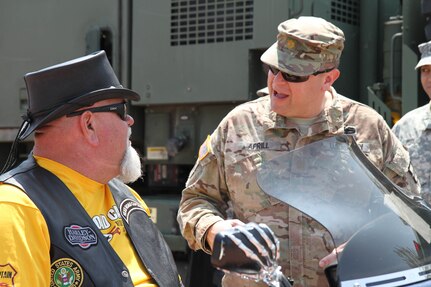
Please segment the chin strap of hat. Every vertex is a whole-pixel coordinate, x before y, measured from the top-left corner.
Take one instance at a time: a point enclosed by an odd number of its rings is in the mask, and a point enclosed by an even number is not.
[[[6,172],[12,168],[16,163],[18,158],[18,145],[19,143],[22,139],[22,135],[30,126],[30,119],[26,118],[21,125],[16,136],[14,141],[13,142],[9,153],[6,161],[0,173],[1,174],[5,173]]]

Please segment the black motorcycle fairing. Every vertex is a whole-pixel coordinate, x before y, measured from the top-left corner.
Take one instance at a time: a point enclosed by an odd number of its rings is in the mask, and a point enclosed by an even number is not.
[[[431,265],[431,229],[429,224],[431,220],[431,211],[428,205],[419,198],[410,195],[394,184],[369,161],[350,135],[325,139],[295,150],[283,156],[264,162],[258,174],[258,183],[264,192],[310,216],[324,226],[330,233],[336,246],[348,242],[338,260],[335,282],[336,286],[404,286],[427,280],[429,266]]]

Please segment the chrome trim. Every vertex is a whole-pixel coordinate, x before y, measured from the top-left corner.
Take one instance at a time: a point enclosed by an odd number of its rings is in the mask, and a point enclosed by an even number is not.
[[[430,264],[412,269],[402,271],[388,274],[358,279],[345,281],[341,282],[341,287],[388,287],[405,286],[405,285],[423,281],[431,278],[431,264]],[[420,274],[425,273],[426,274]]]

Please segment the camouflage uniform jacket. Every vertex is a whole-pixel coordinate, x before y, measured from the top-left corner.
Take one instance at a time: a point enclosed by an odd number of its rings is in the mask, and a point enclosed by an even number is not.
[[[295,280],[295,286],[327,286],[323,270],[318,267],[319,260],[330,253],[334,247],[327,231],[315,221],[296,210],[263,193],[256,182],[257,169],[267,155],[273,157],[315,141],[343,133],[346,126],[355,126],[357,131],[357,140],[368,157],[390,178],[398,184],[414,189],[418,188],[410,167],[410,160],[407,152],[380,115],[368,106],[353,101],[337,94],[333,88],[331,92],[333,99],[331,106],[326,108],[308,129],[307,134],[301,134],[296,124],[270,110],[270,98],[266,96],[238,106],[225,117],[213,133],[201,147],[198,160],[190,174],[183,193],[178,215],[178,220],[183,234],[192,249],[201,249],[210,252],[205,243],[205,233],[212,224],[228,217],[227,210],[231,210],[234,217],[245,222],[264,222],[273,230],[280,240],[281,250],[280,264],[284,273]],[[226,275],[223,279],[223,286],[267,286],[264,284],[246,280],[234,275]]]
[[[411,111],[405,115],[397,122],[393,128],[393,131],[408,150],[412,163],[421,185],[421,190],[424,198],[431,202],[431,170],[430,166],[431,158],[431,104],[429,103],[412,111]]]

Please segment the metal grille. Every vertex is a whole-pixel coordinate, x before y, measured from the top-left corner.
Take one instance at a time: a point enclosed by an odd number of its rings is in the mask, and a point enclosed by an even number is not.
[[[203,44],[212,43],[248,40],[253,38],[253,0],[171,0],[171,46]]]
[[[355,25],[359,25],[359,0],[332,0],[331,3],[331,19],[344,23]]]

